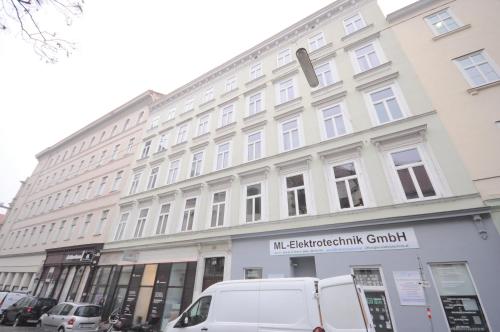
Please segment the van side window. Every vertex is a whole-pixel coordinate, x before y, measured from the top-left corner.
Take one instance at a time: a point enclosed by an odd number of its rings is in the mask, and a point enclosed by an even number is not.
[[[199,299],[187,312],[186,316],[188,319],[188,323],[183,327],[196,325],[201,323],[207,319],[209,311],[211,300],[211,296],[207,296]]]

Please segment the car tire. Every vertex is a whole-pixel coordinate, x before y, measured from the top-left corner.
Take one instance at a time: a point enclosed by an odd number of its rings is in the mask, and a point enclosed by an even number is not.
[[[18,327],[22,325],[21,318],[20,316],[16,316],[16,317],[12,325],[14,327]]]
[[[42,327],[41,320],[37,320],[39,321],[34,325],[38,328],[41,328]]]
[[[61,326],[58,330],[58,332],[64,332],[64,328],[62,327]]]

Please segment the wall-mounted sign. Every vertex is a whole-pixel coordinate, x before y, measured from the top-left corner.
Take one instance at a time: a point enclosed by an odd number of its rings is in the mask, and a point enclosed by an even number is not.
[[[65,256],[65,261],[80,261],[82,257],[82,253],[78,254],[69,254]]]
[[[393,271],[394,278],[398,292],[400,300],[401,305],[410,305],[421,306],[426,305],[425,296],[423,288],[419,271]]]
[[[270,241],[270,255],[276,255],[304,254],[315,253],[344,252],[355,251],[387,250],[402,249],[419,248],[418,242],[414,232],[413,228],[401,228],[399,229],[394,229],[365,232],[337,233],[314,236],[306,236],[293,238],[279,239]]]
[[[138,251],[124,251],[122,255],[122,261],[136,262],[138,261],[139,253]]]

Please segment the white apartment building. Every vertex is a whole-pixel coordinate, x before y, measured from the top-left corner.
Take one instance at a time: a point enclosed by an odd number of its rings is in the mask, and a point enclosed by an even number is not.
[[[500,329],[500,322],[495,314],[500,309],[496,300],[499,294],[493,276],[500,273],[500,266],[482,258],[486,253],[499,252],[500,242],[488,207],[483,202],[437,115],[432,99],[427,94],[375,1],[350,0],[335,2],[151,104],[149,119],[132,167],[132,173],[120,199],[118,212],[102,252],[87,300],[103,304],[106,313],[121,307],[133,320],[159,318],[158,329],[174,318],[204,289],[215,282],[226,279],[314,276],[322,278],[349,273],[354,274],[363,289],[363,304],[371,314],[369,324],[373,331],[422,331],[432,325],[435,331],[448,331],[449,307],[454,301],[471,303],[476,318],[467,323],[480,331]],[[321,85],[313,90],[309,87],[294,55],[300,46],[308,50]],[[446,287],[454,280],[458,286],[454,294],[445,293]],[[426,309],[435,312],[430,321]]]
[[[152,91],[147,91],[52,146],[37,154],[38,164],[33,173],[23,184],[12,204],[7,220],[0,234],[0,289],[28,291],[34,294],[64,301],[78,301],[85,296],[87,281],[92,275],[111,222],[116,218],[119,195],[129,176],[128,171],[148,118],[148,105],[159,95]]]

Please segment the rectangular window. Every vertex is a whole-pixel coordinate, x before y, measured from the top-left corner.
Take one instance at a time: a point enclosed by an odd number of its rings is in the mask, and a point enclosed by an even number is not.
[[[214,89],[212,88],[210,88],[206,90],[203,97],[203,101],[206,102],[210,101],[214,99]]]
[[[68,229],[67,234],[66,232],[65,240],[70,240],[72,235],[73,235],[76,229],[77,224],[79,217],[75,217],[72,222],[69,228]]]
[[[121,240],[123,237],[124,232],[127,221],[128,221],[129,213],[127,212],[128,213],[123,213],[120,218],[119,224],[118,224],[114,239],[114,241]]]
[[[197,134],[197,136],[203,135],[209,131],[209,114],[207,114],[205,115],[200,117],[199,120]]]
[[[291,49],[284,49],[279,52],[277,56],[277,67],[280,67],[285,65],[291,62],[292,60],[292,58]]]
[[[63,234],[64,229],[66,224],[66,220],[63,220],[61,223],[59,228],[55,234],[54,239],[53,237],[53,242],[57,242],[62,234]]]
[[[171,205],[172,204],[168,203],[166,204],[162,204],[161,208],[160,209],[160,213],[156,229],[156,233],[157,235],[164,234],[166,233],[166,229],[169,216],[170,212]]]
[[[194,153],[193,156],[191,167],[190,177],[200,176],[202,169],[203,155],[203,151],[199,151],[201,152]]]
[[[263,74],[262,68],[262,64],[261,63],[257,63],[250,66],[250,80],[252,80],[262,76]]]
[[[256,133],[252,133],[247,136],[247,161],[250,161],[262,158],[262,132],[254,132]]]
[[[149,155],[149,153],[152,142],[153,141],[149,140],[145,142],[143,148],[141,155],[141,158],[147,158]]]
[[[131,153],[133,150],[135,138],[130,138],[127,146],[127,153]],[[82,162],[83,164],[83,161]]]
[[[305,190],[304,177],[302,173],[297,175],[291,176],[285,178],[286,188],[287,204],[288,216],[296,216],[303,215],[307,214],[306,194]]]
[[[80,231],[79,238],[83,238],[87,232],[89,225],[91,222],[93,214],[87,214],[86,217],[85,221]]]
[[[104,194],[104,191],[108,177],[106,176],[101,179],[101,182],[97,190],[96,195],[96,196],[100,196]]]
[[[120,189],[121,183],[123,179],[123,171],[118,171],[120,172],[117,172],[113,183],[111,191],[117,191]]]
[[[222,108],[220,114],[220,126],[218,127],[223,127],[227,125],[232,123],[234,120],[233,121],[234,113],[234,105],[232,104],[230,105],[228,105]]]
[[[99,165],[103,165],[104,163],[104,161],[106,157],[107,151],[105,150],[103,151],[102,151],[98,164]],[[62,173],[61,176],[63,175]]]
[[[218,170],[229,167],[230,159],[230,144],[231,143],[227,142],[219,145],[218,144],[217,151],[216,170]]]
[[[325,39],[323,32],[320,32],[309,38],[309,50],[312,51],[316,50],[320,48],[326,44]]]
[[[417,148],[412,148],[406,150],[390,153],[394,168],[400,181],[401,187],[407,200],[419,199],[436,196],[436,192]]]
[[[334,138],[343,135],[347,133],[345,117],[342,110],[341,104],[336,104],[338,105],[330,106],[321,110],[321,113],[324,131],[324,135],[325,139]]]
[[[391,86],[369,93],[370,102],[374,110],[378,123],[382,124],[400,119],[404,117],[404,113],[392,86]]]
[[[287,151],[298,148],[301,146],[299,134],[298,119],[292,119],[294,120],[287,121],[281,124],[282,142],[282,147],[283,151]]]
[[[157,152],[161,152],[166,150],[168,145],[168,134],[163,134],[161,135],[160,136],[159,141],[157,149]]]
[[[459,58],[454,60],[461,70],[467,80],[471,86],[475,87],[483,85],[500,80],[500,76],[496,68],[496,64],[493,63],[487,56],[484,51],[479,51]]]
[[[451,331],[491,331],[488,326],[482,307],[469,271],[465,263],[445,263],[441,264],[431,264],[432,275],[436,285],[447,320],[449,326]]]
[[[167,111],[167,117],[166,121],[171,120],[175,118],[176,110],[177,109],[173,108]]]
[[[353,51],[359,68],[359,72],[363,72],[372,68],[376,67],[380,65],[380,60],[374,45],[374,43],[370,43]]]
[[[51,223],[46,234],[45,235],[44,239],[42,243],[45,244],[46,244],[49,239],[49,236],[53,234],[54,234],[55,224],[56,223]]]
[[[288,80],[280,82],[278,87],[279,89],[279,104],[284,103],[295,98],[294,83],[293,79],[288,79]]]
[[[187,199],[185,203],[185,207],[182,220],[181,231],[188,231],[192,230],[193,226],[195,213],[196,203],[196,198],[189,198],[191,199]]]
[[[340,209],[345,209],[363,206],[364,204],[363,200],[357,172],[354,162],[349,162],[344,164],[333,166],[332,168],[338,202]]]
[[[460,27],[456,20],[451,16],[448,9],[445,9],[433,14],[426,17],[425,18],[427,22],[431,27],[434,34],[437,35],[443,34],[456,29]]]
[[[248,97],[248,115],[250,116],[260,112],[263,111],[263,107],[262,92],[259,92],[255,94]]]
[[[249,279],[247,280],[254,279],[262,279],[262,268],[246,268],[244,269],[245,273],[244,279]]]
[[[96,235],[101,234],[107,221],[110,210],[103,210],[101,214],[101,217],[97,223],[95,233]]]
[[[213,227],[219,227],[224,225],[224,221],[226,206],[226,193],[227,192],[223,191],[222,192],[218,192],[213,194],[212,212],[211,217],[211,222],[210,226]]]
[[[147,186],[147,190],[149,190],[155,188],[158,174],[159,170],[159,167],[155,167],[151,169],[151,171]]]
[[[237,85],[236,77],[232,77],[228,79],[227,78],[225,85],[225,91],[228,92],[233,90],[236,89]]]
[[[137,221],[136,227],[134,233],[134,238],[137,238],[142,237],[146,222],[149,210],[148,208],[144,208],[140,210],[139,217]]]
[[[331,66],[329,62],[328,62],[317,65],[314,69],[318,78],[319,83],[319,87],[325,87],[334,83],[335,79],[332,72]]]
[[[262,218],[262,183],[253,184],[247,185],[245,189],[246,193],[246,213],[245,222],[251,222],[260,221]]]
[[[179,144],[184,142],[187,141],[187,138],[188,124],[183,124],[185,125],[181,125],[178,129],[176,144]]]
[[[120,146],[120,144],[116,144],[118,145],[115,145],[113,149],[111,158],[112,160],[116,160],[118,157],[119,150]]]
[[[181,160],[175,160],[170,163],[170,165],[167,178],[167,184],[171,184],[175,182],[176,182],[179,169],[180,161]]]
[[[94,182],[95,181],[90,181],[87,187],[86,196],[85,194],[85,199],[90,199],[92,194],[92,190]]]
[[[59,207],[62,208],[67,203],[68,203],[71,191],[71,189],[68,189],[65,194],[63,199],[62,199],[61,203]]]
[[[366,25],[363,19],[359,13],[356,14],[348,18],[344,19],[343,24],[344,22],[344,27],[346,35],[348,35],[366,26]]]
[[[41,244],[45,244],[46,242],[46,235],[45,233],[46,225],[41,225],[40,231],[39,234],[39,240],[41,240]]]
[[[158,127],[159,125],[160,120],[160,116],[158,115],[153,117],[152,118],[150,124],[149,129],[153,129]]]
[[[138,173],[134,174],[131,184],[130,190],[129,193],[130,195],[134,194],[138,191],[138,187],[142,173]]]
[[[194,99],[192,98],[190,99],[188,99],[185,103],[185,109],[184,107],[185,112],[190,112],[188,111],[194,110]]]

